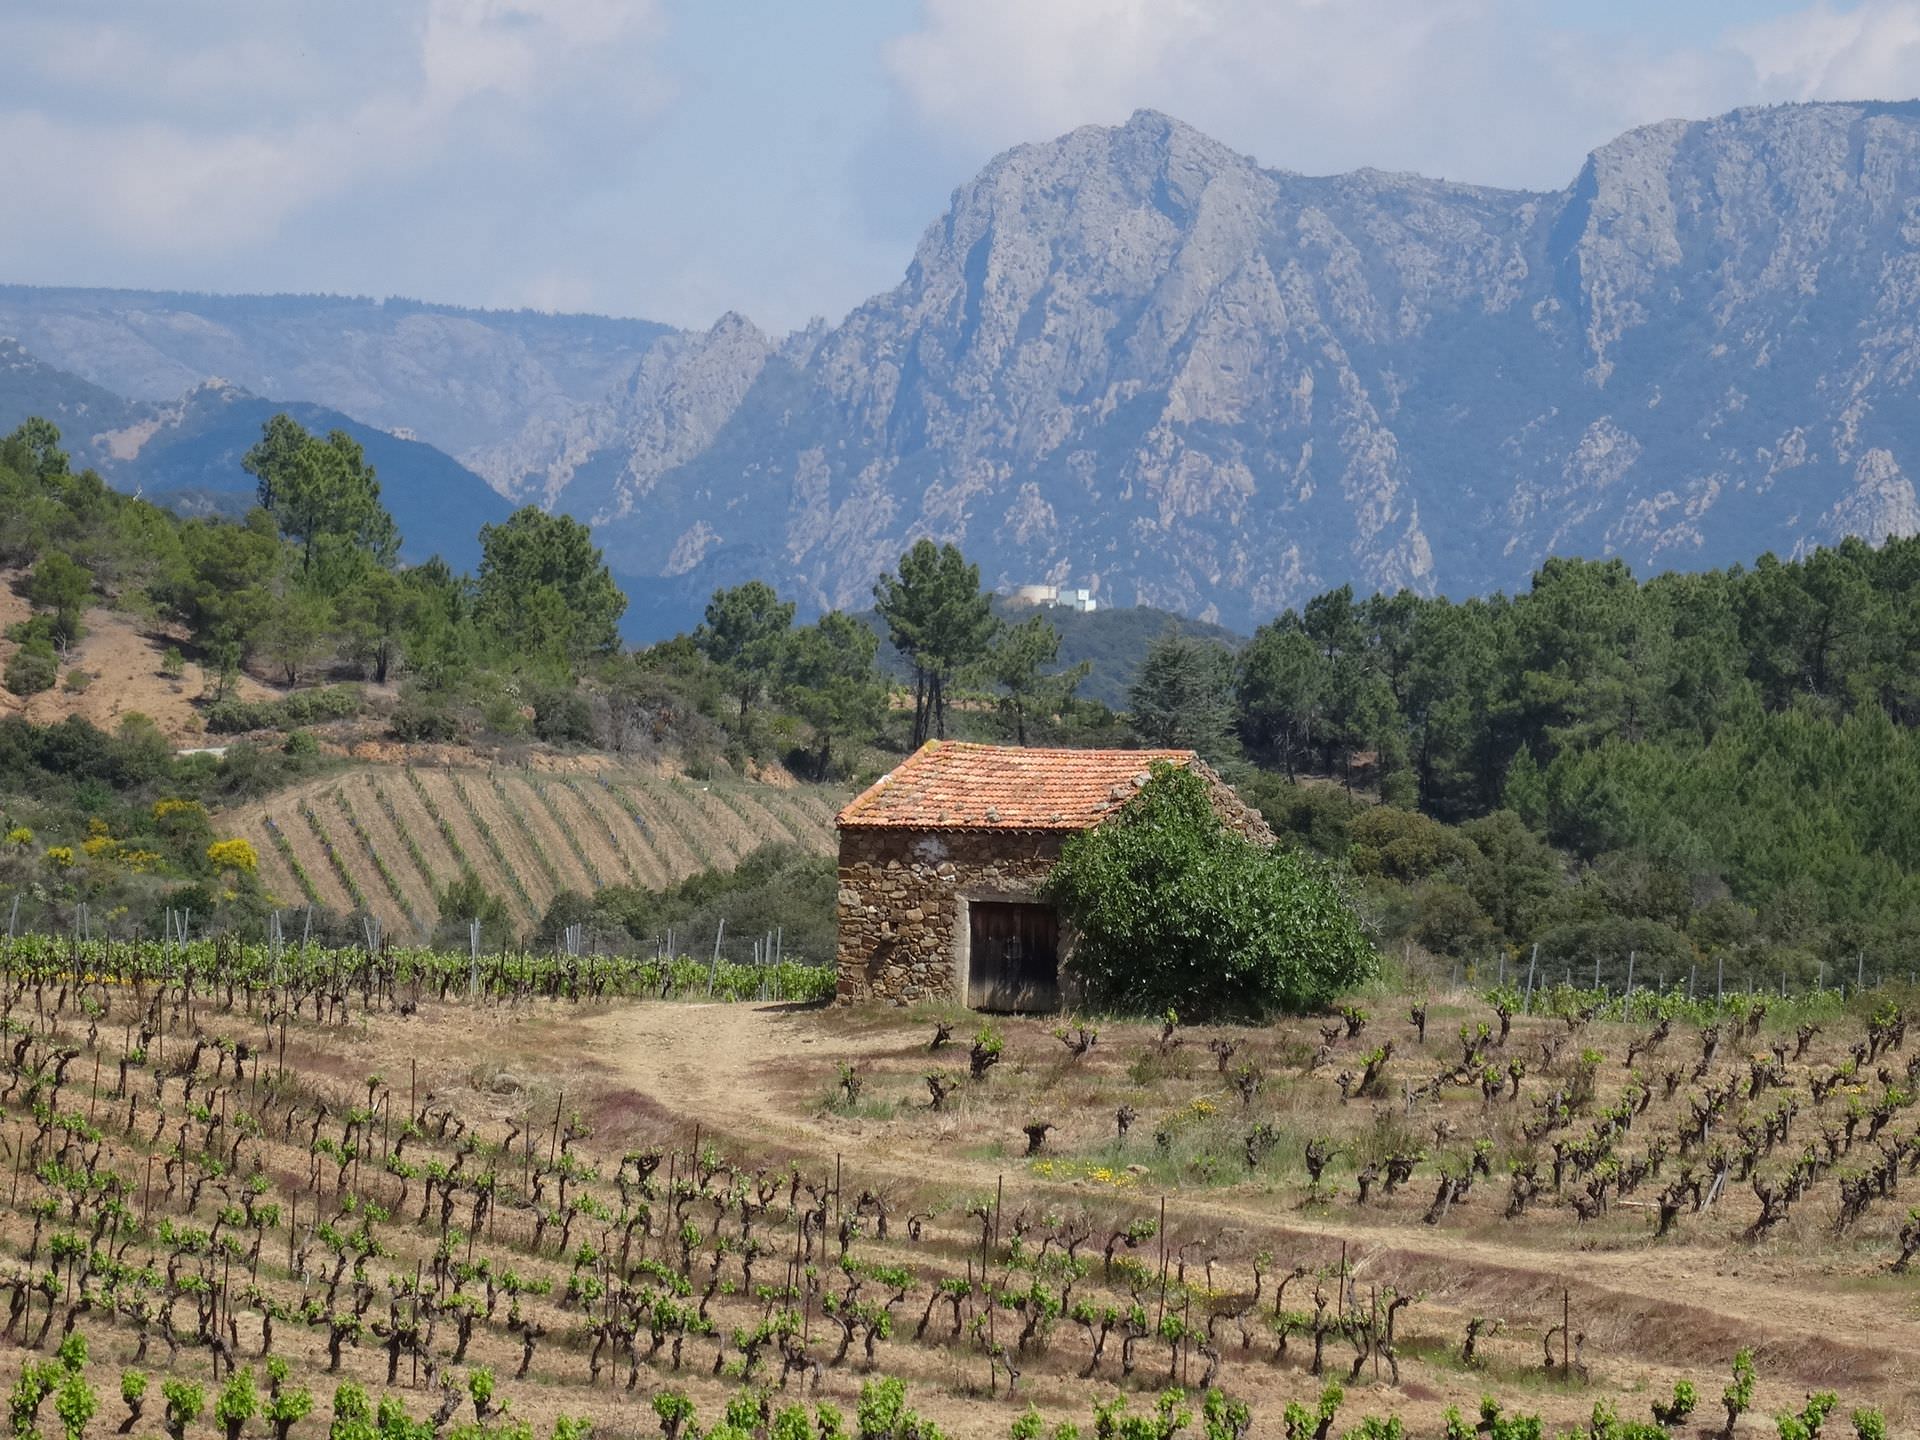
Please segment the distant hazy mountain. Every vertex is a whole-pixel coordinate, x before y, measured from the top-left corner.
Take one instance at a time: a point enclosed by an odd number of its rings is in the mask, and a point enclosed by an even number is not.
[[[873,577],[920,534],[961,542],[993,583],[1093,583],[1104,603],[1154,605],[1244,628],[1337,583],[1464,594],[1517,583],[1549,552],[1624,555],[1640,568],[1718,564],[1857,534],[1873,539],[1920,529],[1920,105],[1848,104],[1760,109],[1639,129],[1596,151],[1566,190],[1532,195],[1373,172],[1313,178],[1267,169],[1158,113],[1011,150],[962,187],[924,237],[902,283],[838,324],[775,339],[732,314],[702,335],[628,321],[468,312],[387,302],[0,289],[0,333],[113,393],[160,400],[216,374],[259,395],[311,401],[433,442],[501,490],[591,519],[636,597],[635,635],[673,628],[714,585],[762,575],[811,607],[869,605]]]
[[[321,404],[382,429],[412,433],[462,460],[514,438],[545,415],[567,415],[579,403],[603,401],[656,342],[676,332],[651,322],[528,312],[479,311],[400,300],[295,295],[233,296],[122,290],[0,286],[0,335],[13,336],[39,359],[131,399],[167,402],[214,378],[267,398]]]
[[[0,434],[34,414],[58,423],[74,465],[95,467],[113,485],[184,513],[241,515],[253,504],[256,482],[240,465],[270,416],[284,410],[317,434],[344,428],[361,443],[381,482],[383,498],[403,534],[402,558],[416,562],[438,552],[458,569],[478,565],[478,527],[510,515],[513,505],[473,473],[430,445],[392,435],[325,407],[305,403],[269,401],[222,382],[205,382],[171,405],[130,400],[37,359],[11,339],[0,339]]]

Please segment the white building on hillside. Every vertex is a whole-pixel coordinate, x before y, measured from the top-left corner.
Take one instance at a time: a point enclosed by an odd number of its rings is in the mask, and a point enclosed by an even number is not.
[[[1099,607],[1090,588],[1063,588],[1055,585],[1031,584],[1017,587],[1008,598],[1014,605],[1067,609],[1083,613],[1093,612]]]

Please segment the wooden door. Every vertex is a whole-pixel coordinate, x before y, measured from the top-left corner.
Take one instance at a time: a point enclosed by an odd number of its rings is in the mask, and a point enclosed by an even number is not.
[[[1003,902],[974,902],[969,905],[970,924],[968,978],[968,1004],[973,1009],[1002,1012],[1043,1011],[1058,1009],[1058,920],[1051,906],[1035,903]]]

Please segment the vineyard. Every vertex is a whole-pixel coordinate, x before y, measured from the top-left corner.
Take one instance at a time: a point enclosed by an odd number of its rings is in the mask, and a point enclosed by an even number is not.
[[[517,929],[529,929],[562,890],[590,893],[612,883],[659,889],[702,870],[729,867],[765,842],[789,842],[822,854],[830,850],[837,795],[812,787],[781,788],[743,781],[690,781],[632,769],[559,774],[501,769],[375,765],[306,786],[218,817],[222,830],[253,842],[265,886],[281,904],[370,912],[395,939],[426,936],[438,917],[438,894],[467,870],[509,905]]]
[[[1361,997],[1336,1014],[1255,1029],[1033,1020],[711,1002],[754,992],[747,968],[620,958],[105,944],[25,939],[7,947],[0,998],[8,1040],[0,1133],[12,1165],[0,1286],[20,1367],[14,1426],[203,1436],[662,1435],[665,1440],[932,1440],[936,1437],[1430,1437],[1916,1434],[1920,1131],[1906,995],[1825,993],[1796,1003],[1552,992]],[[830,977],[812,970],[789,993],[823,993]]]

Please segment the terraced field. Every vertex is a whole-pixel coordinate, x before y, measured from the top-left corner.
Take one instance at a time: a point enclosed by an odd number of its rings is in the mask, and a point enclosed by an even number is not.
[[[611,884],[666,885],[708,867],[728,868],[766,842],[792,842],[825,854],[833,844],[832,816],[845,797],[839,791],[809,786],[787,788],[742,781],[695,782],[635,769],[557,774],[506,769],[369,765],[224,814],[218,829],[254,842],[267,890],[290,907],[314,902],[343,912],[365,908],[397,938],[427,933],[437,916],[437,893],[468,867],[507,903],[522,927],[537,921],[560,889],[589,892]]]

